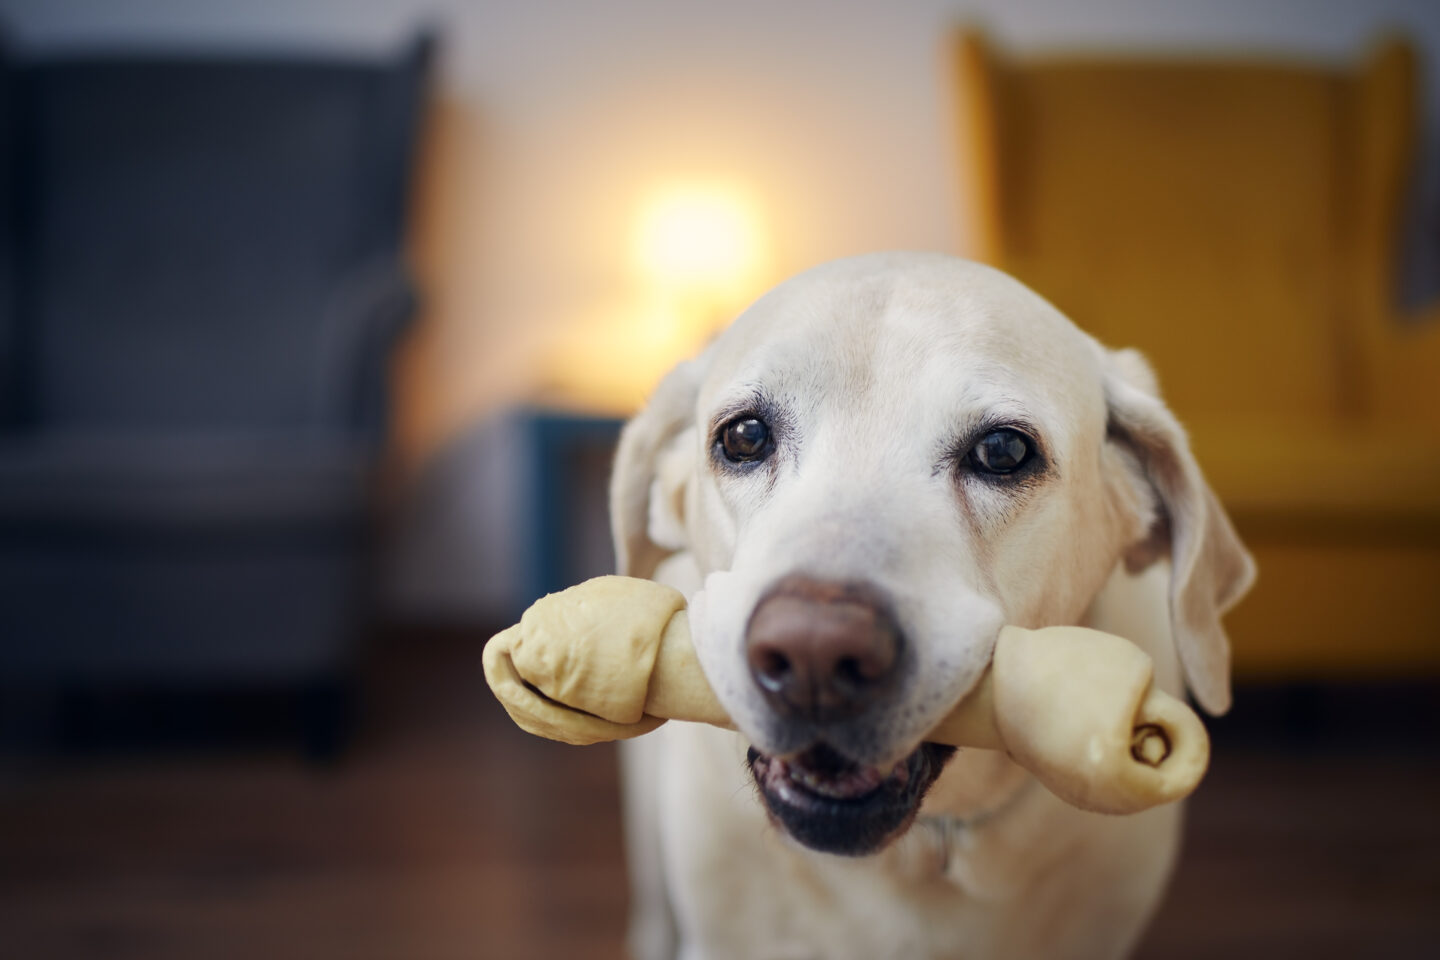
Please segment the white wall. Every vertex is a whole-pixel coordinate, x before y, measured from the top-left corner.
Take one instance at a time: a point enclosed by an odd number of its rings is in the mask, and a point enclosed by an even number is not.
[[[964,252],[947,89],[944,38],[957,21],[979,22],[1003,45],[1021,53],[1054,48],[1247,51],[1352,59],[1381,25],[1404,26],[1433,60],[1440,51],[1440,2],[1429,0],[1234,0],[1187,2],[1032,0],[916,0],[888,3],[853,0],[708,0],[488,0],[0,0],[0,19],[28,48],[45,51],[96,44],[388,48],[421,23],[444,26],[443,86],[454,105],[440,160],[449,185],[422,213],[439,249],[431,251],[434,317],[407,376],[423,386],[422,411],[409,415],[415,442],[425,448],[476,411],[534,388],[536,359],[573,327],[632,298],[625,232],[641,193],[661,178],[722,176],[749,184],[767,210],[774,279],[835,256],[879,248],[929,248]],[[1439,67],[1428,80],[1430,118],[1440,103]]]

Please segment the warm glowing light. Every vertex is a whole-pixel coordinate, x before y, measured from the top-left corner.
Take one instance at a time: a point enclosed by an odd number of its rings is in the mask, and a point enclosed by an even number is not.
[[[753,202],[739,189],[723,185],[676,185],[658,191],[642,206],[635,234],[634,251],[637,263],[649,282],[678,293],[724,299],[748,288],[761,262],[761,233]]]
[[[638,207],[632,240],[633,291],[611,303],[597,303],[591,316],[571,330],[565,342],[549,355],[546,374],[545,399],[569,407],[627,413],[635,410],[667,370],[684,358],[695,355],[761,291],[770,270],[756,206],[745,191],[728,185],[691,183],[663,187],[648,195]]]

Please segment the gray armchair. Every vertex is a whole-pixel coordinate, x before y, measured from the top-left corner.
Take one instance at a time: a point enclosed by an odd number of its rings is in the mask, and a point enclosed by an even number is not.
[[[342,674],[365,621],[373,477],[385,432],[387,359],[414,303],[400,255],[410,166],[432,44],[420,39],[391,61],[90,56],[40,60],[0,53],[0,466],[0,684],[114,680],[169,683],[302,682]]]

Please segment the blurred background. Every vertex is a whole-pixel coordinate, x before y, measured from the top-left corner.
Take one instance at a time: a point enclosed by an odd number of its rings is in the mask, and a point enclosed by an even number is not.
[[[22,957],[622,957],[626,903],[614,751],[546,744],[513,730],[480,683],[482,643],[541,593],[611,569],[604,486],[616,430],[662,375],[773,283],[826,259],[880,249],[933,249],[981,259],[1017,274],[1107,343],[1142,348],[1262,572],[1258,587],[1230,617],[1237,707],[1214,724],[1215,766],[1191,807],[1187,854],[1141,956],[1432,957],[1439,935],[1440,777],[1440,6],[1428,0],[1224,0],[1207,4],[972,0],[687,3],[488,0],[0,0],[0,944]]]

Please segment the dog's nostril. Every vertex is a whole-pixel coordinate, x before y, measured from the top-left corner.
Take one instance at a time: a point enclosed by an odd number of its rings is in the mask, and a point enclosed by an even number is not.
[[[834,670],[835,678],[852,685],[860,685],[872,678],[862,664],[860,660],[854,657],[842,657],[836,663]]]
[[[760,651],[754,659],[754,665],[757,676],[761,684],[772,692],[779,692],[785,685],[792,671],[792,665],[788,657],[779,651],[771,649]]]

